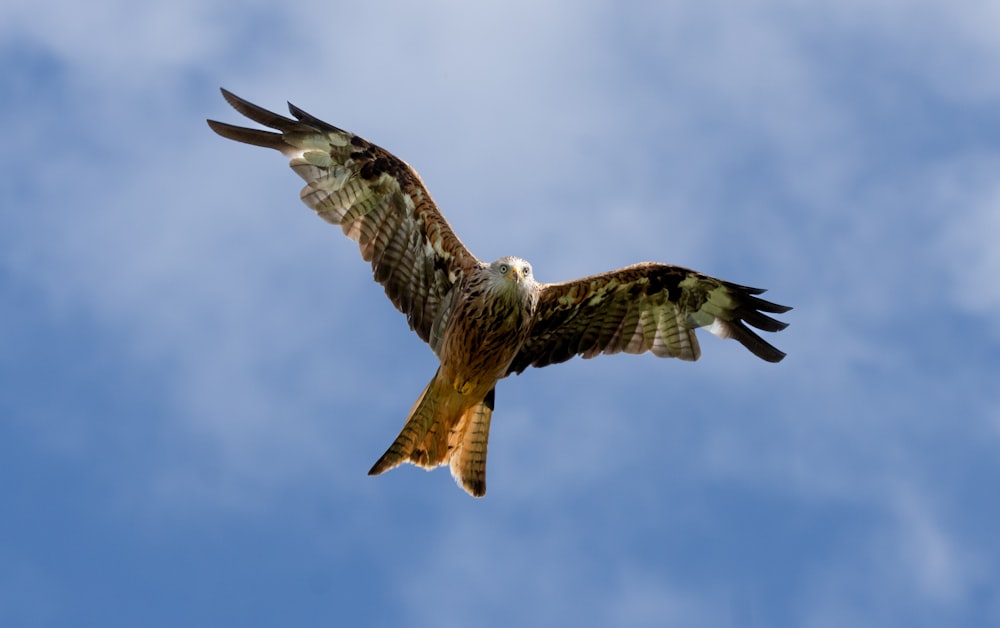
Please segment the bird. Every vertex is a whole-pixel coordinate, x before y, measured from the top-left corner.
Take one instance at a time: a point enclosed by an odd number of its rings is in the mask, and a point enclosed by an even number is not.
[[[440,362],[436,372],[413,405],[398,436],[368,472],[376,476],[407,462],[430,470],[447,464],[457,484],[474,497],[485,496],[487,444],[498,381],[529,368],[558,364],[578,355],[586,358],[622,352],[695,361],[701,354],[695,328],[705,328],[718,337],[735,339],[756,356],[774,364],[786,356],[751,329],[777,333],[788,325],[767,314],[782,314],[792,309],[760,298],[764,290],[728,282],[679,266],[649,261],[561,283],[538,283],[528,261],[509,255],[489,263],[479,260],[461,241],[434,202],[417,171],[395,155],[359,136],[331,125],[288,103],[289,117],[276,114],[222,89],[223,98],[241,115],[269,129],[262,130],[207,119],[210,128],[223,138],[279,151],[290,160],[290,167],[305,181],[300,200],[359,245],[362,258],[371,264],[373,276],[416,334],[431,347]]]

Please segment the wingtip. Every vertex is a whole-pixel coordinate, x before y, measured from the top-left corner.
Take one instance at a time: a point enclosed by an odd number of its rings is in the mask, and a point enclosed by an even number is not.
[[[759,355],[760,358],[770,363],[779,363],[788,355],[782,351],[772,347],[774,350],[764,355]]]
[[[247,101],[245,101],[230,91],[225,88],[220,86],[220,90],[221,94],[228,104],[238,111],[240,110],[239,104]]]
[[[786,357],[786,353],[778,349],[750,329],[739,320],[728,322],[725,326],[726,337],[732,338],[736,340],[757,357],[767,362],[774,363],[780,362]]]
[[[221,135],[220,129],[222,129],[225,123],[220,122],[212,119],[206,119],[208,126],[216,133]]]

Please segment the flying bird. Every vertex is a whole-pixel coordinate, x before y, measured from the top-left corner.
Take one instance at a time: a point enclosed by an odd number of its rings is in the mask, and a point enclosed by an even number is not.
[[[223,96],[240,114],[273,130],[252,129],[209,120],[210,128],[227,139],[277,150],[290,159],[290,167],[307,182],[300,195],[303,202],[358,243],[363,259],[371,263],[375,278],[418,336],[429,345],[441,362],[436,373],[415,402],[399,435],[368,473],[375,476],[407,462],[429,469],[448,464],[457,484],[473,496],[484,496],[487,443],[497,382],[512,373],[563,362],[579,354],[585,358],[621,352],[696,360],[701,353],[694,329],[703,326],[718,337],[735,339],[763,361],[778,362],[786,355],[747,327],[775,333],[788,325],[765,314],[780,314],[792,309],[758,297],[765,291],[721,280],[682,267],[658,263],[642,263],[562,283],[537,283],[530,263],[510,255],[485,264],[466,248],[443,216],[415,170],[396,156],[358,136],[327,123],[288,103],[291,119],[267,110],[222,90]]]

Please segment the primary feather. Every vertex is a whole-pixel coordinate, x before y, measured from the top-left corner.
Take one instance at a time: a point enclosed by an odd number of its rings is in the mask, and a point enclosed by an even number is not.
[[[406,461],[430,469],[447,463],[460,486],[477,497],[485,494],[485,465],[489,426],[494,406],[496,382],[512,373],[562,362],[578,355],[588,358],[601,354],[650,352],[657,356],[696,360],[701,353],[694,330],[700,326],[723,338],[733,338],[763,360],[776,363],[786,356],[750,328],[773,333],[788,326],[767,314],[780,314],[792,309],[758,297],[765,291],[717,279],[682,267],[656,263],[643,263],[563,283],[537,284],[529,264],[518,257],[503,257],[488,265],[475,257],[460,241],[432,199],[416,171],[394,155],[364,139],[325,122],[290,104],[291,118],[276,114],[222,90],[223,96],[240,114],[273,130],[252,129],[210,120],[208,124],[217,134],[236,141],[277,150],[290,159],[290,166],[306,183],[301,192],[302,201],[360,245],[362,258],[372,264],[374,277],[420,338],[429,344],[440,360],[440,367],[411,410],[401,433],[368,473],[377,475]]]

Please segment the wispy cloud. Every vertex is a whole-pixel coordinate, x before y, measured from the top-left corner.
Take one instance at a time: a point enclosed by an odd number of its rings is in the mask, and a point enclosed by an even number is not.
[[[885,2],[806,7],[786,2],[622,5],[398,3],[294,3],[276,8],[232,3],[95,4],[82,14],[57,4],[6,3],[0,11],[5,126],[0,288],[23,299],[0,306],[18,326],[0,331],[3,369],[56,374],[30,391],[0,384],[15,432],[46,458],[100,461],[108,487],[90,510],[129,511],[145,526],[158,517],[198,520],[249,512],[261,526],[279,525],[290,493],[331,494],[329,532],[311,537],[328,557],[353,551],[389,590],[372,595],[418,625],[466,622],[475,613],[504,625],[524,618],[746,625],[875,625],[942,618],[975,623],[974,596],[999,577],[976,552],[998,553],[990,531],[997,518],[968,487],[998,472],[981,442],[997,435],[996,350],[998,193],[996,8],[990,3]],[[738,346],[705,336],[699,365],[618,356],[530,373],[501,383],[491,453],[490,495],[485,502],[461,502],[444,470],[428,476],[408,468],[372,481],[363,473],[399,428],[411,402],[434,370],[433,359],[372,283],[353,245],[299,204],[297,180],[278,155],[220,141],[204,126],[204,117],[237,120],[214,91],[219,83],[277,111],[285,99],[382,144],[414,164],[469,247],[486,259],[513,252],[530,258],[542,279],[554,281],[644,259],[673,262],[770,289],[774,299],[797,307],[775,342],[791,354],[778,368],[760,364]],[[765,566],[750,550],[768,527],[788,534]],[[22,559],[40,590],[61,591],[61,578]],[[439,593],[448,581],[456,614],[442,619],[426,601]],[[59,338],[59,347],[18,343],[11,330]],[[36,402],[46,396],[58,409],[41,422]],[[760,570],[761,584],[738,576]]]

